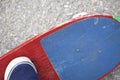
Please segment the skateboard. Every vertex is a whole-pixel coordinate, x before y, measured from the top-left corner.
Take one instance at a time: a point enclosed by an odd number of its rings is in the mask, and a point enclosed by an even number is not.
[[[38,74],[40,78],[40,80],[101,80],[108,75],[115,69],[119,66],[120,62],[120,18],[116,16],[104,15],[100,14],[102,15],[87,15],[82,17],[78,17],[58,26],[58,27],[54,28],[43,34],[38,35],[18,46],[4,55],[0,57],[0,80],[4,80],[3,78],[5,70],[9,62],[14,58],[21,56],[25,56],[30,58],[35,65],[38,72]]]

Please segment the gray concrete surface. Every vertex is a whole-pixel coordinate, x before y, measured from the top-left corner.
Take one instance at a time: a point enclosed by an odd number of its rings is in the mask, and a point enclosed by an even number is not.
[[[29,39],[34,36],[38,34],[40,34],[57,25],[65,21],[67,21],[77,14],[84,12],[86,12],[90,14],[98,13],[102,13],[113,14],[120,16],[120,0],[0,0],[0,56],[12,49],[18,45]],[[116,70],[106,78],[103,80],[120,80],[120,70],[119,68]]]

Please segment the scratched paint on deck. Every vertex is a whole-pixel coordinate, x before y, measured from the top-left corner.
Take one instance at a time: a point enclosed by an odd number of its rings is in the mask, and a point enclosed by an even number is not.
[[[120,32],[120,24],[114,20],[108,18],[104,18],[100,17],[102,18],[89,18],[79,21],[64,28],[54,33],[49,35],[43,39],[42,40],[40,43],[41,43],[47,55],[51,62],[57,73],[61,79],[62,80],[95,80],[97,79],[111,70],[120,60],[120,37],[119,38]]]

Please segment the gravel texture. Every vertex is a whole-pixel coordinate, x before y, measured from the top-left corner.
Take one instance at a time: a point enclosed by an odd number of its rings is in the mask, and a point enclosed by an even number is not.
[[[80,13],[90,13],[88,14],[101,13],[114,14],[120,16],[120,0],[0,0],[0,56],[12,49],[14,48],[18,45],[29,39],[38,34],[40,34],[59,24],[69,20]],[[106,78],[103,80],[120,80],[120,70],[119,68],[116,70]]]

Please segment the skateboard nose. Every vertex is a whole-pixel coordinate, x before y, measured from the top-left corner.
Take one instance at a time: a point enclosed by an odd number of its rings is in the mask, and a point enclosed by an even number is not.
[[[115,67],[120,61],[120,37],[119,38],[120,32],[120,24],[114,20],[108,18],[100,17],[97,17],[93,18],[87,18],[69,25],[49,35],[42,39],[41,43],[48,57],[57,73],[62,80],[95,80],[107,73]]]

